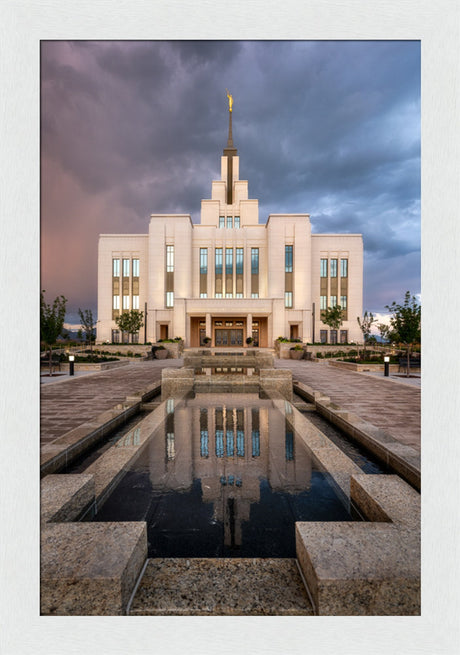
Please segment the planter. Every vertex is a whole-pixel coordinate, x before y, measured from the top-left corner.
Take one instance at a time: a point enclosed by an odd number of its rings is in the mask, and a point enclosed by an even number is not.
[[[168,356],[168,351],[165,347],[165,349],[162,349],[156,350],[155,355],[156,358],[159,359],[166,359]]]
[[[302,359],[304,355],[304,351],[302,350],[290,350],[290,357],[291,359],[298,360]]]

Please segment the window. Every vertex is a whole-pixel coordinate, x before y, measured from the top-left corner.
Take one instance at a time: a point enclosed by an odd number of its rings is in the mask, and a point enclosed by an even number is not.
[[[285,272],[290,273],[294,272],[293,271],[293,247],[292,245],[288,245],[286,246],[285,247]]]
[[[221,248],[216,248],[215,251],[215,271],[216,275],[222,275],[223,269],[223,249]]]
[[[293,299],[293,295],[292,292],[285,292],[285,307],[288,308],[292,308]]]
[[[225,226],[225,217],[223,216],[219,216],[219,228],[224,228]]]
[[[330,307],[334,308],[337,304],[337,296],[335,295],[331,295],[330,298]]]
[[[115,343],[119,343],[120,341],[120,331],[117,329],[112,329],[112,342]]]
[[[137,295],[133,295],[132,300],[132,309],[134,309],[138,310],[139,308],[139,296]]]
[[[231,229],[232,227],[232,216],[227,216],[227,229]]]
[[[118,259],[114,259],[112,260],[113,268],[113,277],[119,277],[120,273],[120,260]]]
[[[330,262],[330,276],[333,277],[337,277],[337,264],[338,260],[336,259],[331,259]]]
[[[133,277],[139,277],[139,259],[133,259],[132,262],[132,273]]]
[[[237,298],[243,298],[243,293],[236,293],[235,296]]]
[[[207,274],[208,256],[208,252],[207,248],[200,248],[200,274],[204,275]]]
[[[235,216],[234,219],[234,227],[238,229],[240,228],[240,216]]]
[[[118,295],[114,295],[113,298],[113,309],[119,309],[119,301],[120,299]]]
[[[341,330],[340,333],[340,342],[341,344],[348,343],[348,331],[346,330]]]
[[[321,259],[320,262],[320,277],[325,278],[323,277],[327,277],[328,265],[328,260],[326,259]]]
[[[327,343],[327,330],[320,330],[320,342],[323,343]]]
[[[222,293],[218,293],[216,292],[215,294],[215,298],[222,298],[222,296],[223,298]]]
[[[226,296],[224,297],[228,298],[232,298],[233,296],[232,292],[226,292]]]
[[[236,248],[236,274],[238,275],[242,275],[243,273],[243,248]]]
[[[333,344],[337,344],[337,330],[330,330],[330,343]]]
[[[123,277],[129,277],[130,265],[130,260],[128,259],[123,259]]]
[[[258,275],[259,271],[259,249],[257,248],[252,248],[251,251],[251,274],[254,275]]]
[[[341,259],[341,277],[347,277],[348,275],[348,259]]]
[[[326,310],[327,308],[327,296],[325,295],[321,295],[320,298],[320,309],[322,310]]]
[[[341,301],[340,303],[342,311],[347,309],[347,297],[346,295],[342,295],[341,297]]]
[[[123,295],[123,310],[129,310],[129,295]]]
[[[233,275],[233,249],[231,248],[226,248],[226,275]]]
[[[200,298],[207,298],[207,293],[205,292],[201,292],[200,294]]]
[[[258,298],[259,296],[259,294],[255,292],[254,291],[251,295],[251,298]]]
[[[169,291],[167,292],[166,293],[166,307],[170,308],[174,306],[174,292]]]
[[[173,272],[174,270],[174,246],[172,245],[167,245],[166,248],[166,272]]]

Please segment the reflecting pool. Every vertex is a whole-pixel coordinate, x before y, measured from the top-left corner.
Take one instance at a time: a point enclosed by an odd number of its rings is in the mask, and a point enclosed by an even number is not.
[[[165,419],[161,427],[154,431],[139,455],[93,520],[98,521],[129,521],[142,520],[147,522],[149,557],[295,557],[295,521],[353,520],[322,471],[318,470],[310,451],[292,428],[289,416],[293,409],[289,403],[261,399],[255,394],[216,394],[208,393],[179,401],[169,400],[165,402]]]

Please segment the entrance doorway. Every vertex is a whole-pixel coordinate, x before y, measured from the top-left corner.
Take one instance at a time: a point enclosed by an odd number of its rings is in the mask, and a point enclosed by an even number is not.
[[[299,334],[299,327],[296,323],[295,325],[290,325],[290,338],[293,339],[298,338]]]
[[[168,331],[169,326],[166,324],[160,324],[160,339],[165,340],[163,339],[168,339],[168,335],[169,329]]]
[[[215,328],[215,346],[243,346],[243,329],[221,329]]]

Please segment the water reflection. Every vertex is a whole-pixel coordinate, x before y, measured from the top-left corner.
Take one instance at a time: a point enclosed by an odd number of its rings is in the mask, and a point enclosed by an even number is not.
[[[148,520],[149,556],[295,556],[294,525],[295,520],[350,520],[349,515],[320,472],[316,471],[308,450],[294,432],[287,417],[292,405],[286,402],[283,411],[271,400],[262,400],[255,394],[199,394],[194,398],[167,405],[164,425],[155,432],[134,466],[97,516],[95,520]]]

